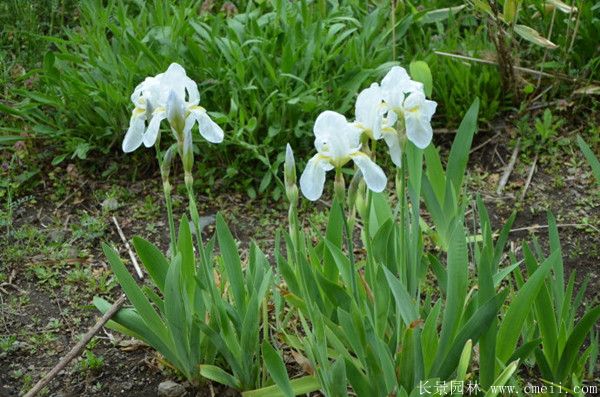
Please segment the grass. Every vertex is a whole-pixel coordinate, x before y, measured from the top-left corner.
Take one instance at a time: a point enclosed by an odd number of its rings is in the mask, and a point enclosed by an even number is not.
[[[216,149],[198,139],[196,150],[207,160],[201,168],[200,190],[216,184],[245,192],[250,197],[269,192],[272,198],[280,199],[282,186],[278,174],[284,145],[289,141],[301,154],[310,149],[306,138],[313,128],[303,120],[314,119],[324,102],[332,109],[351,114],[354,96],[368,81],[380,79],[393,60],[405,65],[416,59],[428,61],[435,78],[433,97],[439,104],[435,122],[438,128],[454,128],[476,92],[481,100],[481,121],[493,124],[500,113],[510,110],[510,102],[500,88],[500,79],[495,66],[457,60],[435,54],[436,50],[492,61],[496,58],[483,15],[468,7],[449,15],[434,10],[462,4],[458,1],[431,0],[414,7],[400,3],[395,12],[396,29],[392,29],[391,9],[387,2],[376,5],[352,0],[322,7],[320,2],[239,2],[235,12],[227,12],[219,3],[210,7],[198,0],[186,0],[173,5],[164,0],[141,3],[130,0],[90,1],[76,2],[64,0],[18,8],[16,1],[3,4],[6,14],[18,14],[17,19],[6,20],[0,54],[6,58],[4,75],[8,104],[4,110],[15,125],[26,124],[29,136],[52,143],[53,164],[117,152],[131,112],[128,94],[145,76],[154,75],[176,60],[186,66],[202,91],[202,104],[226,130],[225,144]],[[548,34],[551,26],[558,49],[550,51],[516,40],[516,59],[522,66],[576,77],[580,86],[595,81],[600,60],[593,41],[600,33],[600,9],[587,2],[575,1],[580,10],[578,17],[543,11],[539,0],[521,10],[518,21]],[[543,90],[535,75],[522,74],[526,100],[533,99]],[[567,93],[565,85],[556,84],[546,96]],[[147,153],[135,153],[136,164],[147,163]],[[27,70],[14,80],[10,76],[17,65]],[[6,133],[22,135],[23,128],[4,128]],[[102,172],[115,173],[114,164]]]

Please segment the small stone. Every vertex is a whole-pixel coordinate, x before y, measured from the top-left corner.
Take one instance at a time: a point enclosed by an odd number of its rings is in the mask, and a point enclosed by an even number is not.
[[[120,206],[119,202],[114,198],[106,198],[101,204],[103,210],[108,211],[113,211],[119,208]]]
[[[158,387],[158,397],[178,397],[182,396],[186,393],[186,389],[181,385],[170,380],[160,383]]]

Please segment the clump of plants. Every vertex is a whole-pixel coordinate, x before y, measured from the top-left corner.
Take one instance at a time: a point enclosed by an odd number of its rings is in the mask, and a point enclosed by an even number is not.
[[[139,287],[113,248],[105,244],[104,251],[118,280],[132,305],[114,315],[111,326],[152,346],[187,379],[198,385],[208,379],[241,391],[243,396],[292,396],[319,390],[327,396],[397,396],[461,394],[498,395],[501,386],[517,384],[518,368],[531,365],[544,381],[562,391],[576,392],[594,372],[599,340],[588,337],[600,314],[600,306],[586,308],[577,316],[584,290],[574,291],[574,274],[566,281],[555,218],[548,213],[550,252],[547,256],[536,242],[522,245],[522,259],[505,249],[514,215],[495,235],[484,202],[477,198],[471,209],[476,215],[477,225],[466,224],[466,210],[471,201],[463,194],[463,178],[473,136],[477,128],[478,100],[474,101],[461,122],[445,168],[432,141],[431,119],[438,105],[425,95],[431,91],[432,79],[427,63],[416,62],[411,69],[413,78],[400,66],[391,67],[380,83],[373,83],[358,93],[353,121],[334,111],[322,111],[313,124],[315,153],[298,179],[291,146],[286,149],[284,168],[285,191],[289,202],[289,227],[276,235],[275,267],[254,243],[242,257],[222,215],[217,216],[215,235],[204,242],[194,193],[192,136],[196,123],[203,138],[215,144],[223,140],[224,132],[200,105],[197,85],[178,64],[172,64],[166,72],[147,79],[136,88],[131,99],[135,106],[122,149],[128,153],[143,145],[154,148],[160,165],[170,230],[170,247],[167,254],[138,236],[133,243],[153,285]],[[300,193],[313,202],[322,196],[329,170],[335,175],[326,231],[309,240],[298,212]],[[182,162],[190,212],[176,223],[171,209],[171,164],[177,158]],[[289,350],[304,361],[306,374],[291,379],[284,358]],[[166,120],[176,143],[164,149],[161,145],[161,127]],[[381,155],[390,156],[394,167],[391,180],[377,163]],[[93,303],[104,312],[111,304],[98,296]],[[358,234],[365,254],[356,255],[354,235]]]

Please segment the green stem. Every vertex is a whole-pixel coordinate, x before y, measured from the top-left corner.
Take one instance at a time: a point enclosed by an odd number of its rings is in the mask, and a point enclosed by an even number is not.
[[[157,138],[155,146],[157,158],[163,186],[163,190],[167,212],[170,239],[169,246],[171,257],[174,257],[176,254],[176,246],[177,248],[176,239],[175,226],[172,207],[172,200],[171,196],[172,186],[169,181],[169,176],[167,172],[163,169],[163,164],[162,153],[160,150],[160,133]]]
[[[334,198],[338,201],[341,206],[343,206],[345,195],[345,183],[343,174],[341,170],[341,167],[337,167],[335,171],[336,172],[335,176],[334,187]]]
[[[190,173],[186,173],[185,178],[185,182],[188,195],[189,207],[190,214],[194,227],[196,234],[199,255],[203,263],[200,265],[205,265],[207,260],[202,239],[201,229],[200,224],[200,218],[196,203],[193,186],[193,178]]]

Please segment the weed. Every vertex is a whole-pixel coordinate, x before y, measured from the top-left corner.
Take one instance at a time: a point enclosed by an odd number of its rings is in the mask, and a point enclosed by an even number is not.
[[[81,371],[97,372],[103,367],[104,363],[104,358],[100,356],[95,355],[92,350],[86,349],[84,359],[80,363]]]
[[[12,335],[11,336],[7,336],[3,337],[0,338],[0,351],[3,352],[7,352],[11,350],[13,346],[17,341],[16,336]]]

